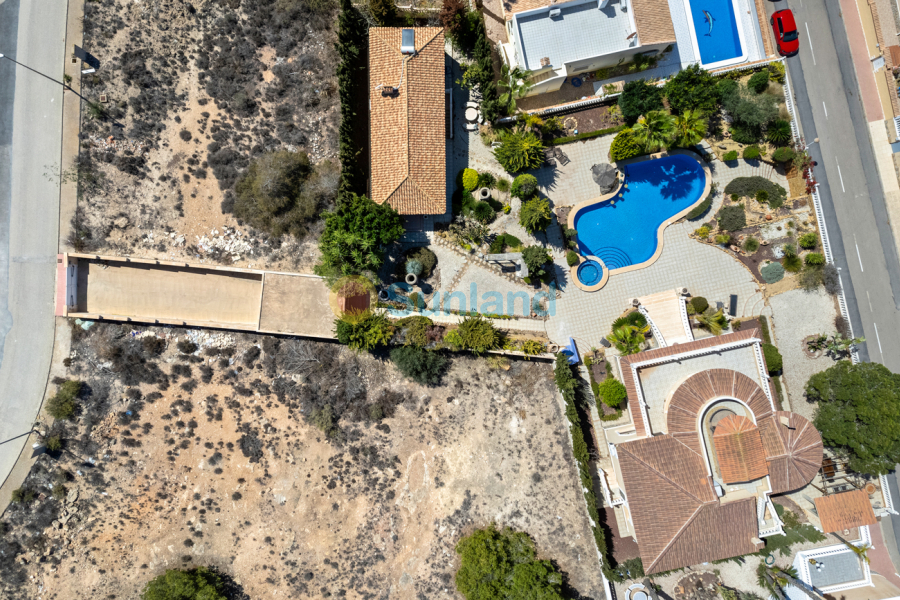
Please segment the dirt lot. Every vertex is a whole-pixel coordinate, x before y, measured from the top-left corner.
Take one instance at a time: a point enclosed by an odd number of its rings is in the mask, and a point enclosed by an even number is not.
[[[41,458],[24,487],[41,495],[29,505],[13,504],[3,518],[7,530],[0,539],[0,582],[7,598],[135,598],[145,582],[169,567],[212,565],[231,576],[249,597],[454,598],[455,543],[470,529],[494,522],[529,532],[543,557],[556,559],[576,594],[602,599],[600,572],[566,429],[548,363],[514,362],[509,370],[491,370],[485,360],[456,357],[440,388],[430,389],[405,382],[389,363],[330,344],[174,329],[135,330],[124,326],[97,324],[74,340],[69,372],[89,385],[77,422],[52,429],[66,440],[62,453]],[[48,484],[64,482],[72,502],[54,499]]]
[[[336,157],[339,116],[335,52],[336,1],[260,0],[249,2],[238,0],[155,0],[137,3],[120,0],[96,0],[85,4],[84,47],[100,61],[97,73],[83,77],[82,147],[79,162],[83,184],[71,243],[77,250],[139,256],[309,270],[317,257],[313,239],[321,224],[313,222],[304,238],[273,239],[247,230],[231,215],[234,182],[255,156],[273,150],[307,151],[314,163]]]

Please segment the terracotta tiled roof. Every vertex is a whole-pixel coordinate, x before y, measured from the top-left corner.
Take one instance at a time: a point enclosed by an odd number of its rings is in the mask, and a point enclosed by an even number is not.
[[[667,0],[631,0],[635,24],[638,32],[639,43],[643,46],[653,44],[677,42]]]
[[[730,415],[720,420],[716,425],[713,439],[718,465],[724,482],[728,484],[750,481],[763,477],[768,474],[763,446],[757,426],[748,418],[736,415]]]
[[[877,523],[875,515],[867,494],[862,490],[855,490],[814,499],[816,510],[821,522],[822,530],[826,533],[839,532],[865,525],[873,525]]]
[[[757,421],[765,453],[773,494],[785,493],[804,487],[813,479],[821,466],[823,454],[823,445],[820,433],[802,416],[786,411],[777,411],[771,417]]]
[[[402,28],[370,28],[369,35],[371,197],[377,204],[387,202],[401,214],[443,214],[446,210],[445,86],[444,77],[445,62],[443,29],[438,27],[414,28],[416,54],[412,58],[404,57],[400,51]],[[387,97],[374,88],[379,85],[395,87],[400,83],[399,94],[395,97]]]
[[[752,328],[716,337],[705,338],[687,343],[663,347],[622,358],[620,364],[623,374],[623,382],[626,388],[628,399],[628,409],[638,434],[647,436],[651,435],[649,424],[645,423],[637,402],[637,393],[631,372],[631,364],[673,357],[685,353],[714,347],[719,345],[747,340],[760,337],[760,332],[758,328]],[[703,399],[708,400],[710,396]]]
[[[744,374],[728,369],[713,369],[703,371],[691,376],[680,385],[673,394],[668,406],[667,419],[668,433],[681,441],[699,454],[703,452],[697,427],[699,415],[714,398],[728,397],[735,398],[744,402],[750,408],[757,420],[772,415],[771,404],[758,384]]]
[[[620,466],[642,559],[647,573],[654,573],[757,551],[762,545],[757,539],[758,531],[755,508],[755,499],[751,498],[720,505],[700,456],[670,435],[661,435],[621,444],[617,447]]]

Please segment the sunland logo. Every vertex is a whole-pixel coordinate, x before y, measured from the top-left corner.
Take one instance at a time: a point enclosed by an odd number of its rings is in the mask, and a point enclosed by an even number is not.
[[[555,317],[556,291],[555,285],[551,284],[549,291],[540,291],[530,296],[526,291],[514,292],[507,292],[506,296],[497,291],[487,291],[479,295],[477,283],[471,282],[468,294],[461,291],[434,293],[428,307],[422,292],[403,282],[399,282],[390,285],[386,290],[388,301],[405,304],[405,308],[396,308],[395,311],[403,316],[414,314],[425,316],[446,315],[475,311],[486,316],[499,315],[514,317],[528,317],[534,315],[541,317]]]

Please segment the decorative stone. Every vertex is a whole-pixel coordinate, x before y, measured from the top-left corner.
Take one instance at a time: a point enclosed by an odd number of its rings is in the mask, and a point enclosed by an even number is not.
[[[774,217],[770,214],[766,214],[765,218],[767,221],[771,221],[773,218]]]

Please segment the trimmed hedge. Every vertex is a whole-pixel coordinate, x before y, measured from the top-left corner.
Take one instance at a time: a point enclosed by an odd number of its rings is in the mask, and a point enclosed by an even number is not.
[[[760,158],[761,154],[759,147],[754,145],[744,147],[743,154],[743,158],[746,160],[752,160]]]
[[[746,226],[746,216],[743,206],[728,206],[721,208],[717,216],[718,224],[721,229],[732,232],[742,229]]]
[[[593,483],[590,467],[590,457],[584,435],[581,422],[576,405],[577,395],[581,392],[579,383],[566,356],[558,353],[554,370],[554,378],[557,386],[564,399],[566,406],[565,412],[570,424],[570,430],[573,446],[573,453],[578,464],[579,475],[585,498],[589,515],[594,525],[591,529],[599,552],[602,558],[602,569],[607,578],[613,581],[621,581],[621,577],[610,566],[611,561],[609,550],[606,544],[606,532],[602,530],[599,509],[602,505],[593,491]]]
[[[635,140],[631,129],[625,128],[618,133],[612,143],[610,149],[610,160],[614,162],[638,156],[645,153],[644,148]]]
[[[572,267],[579,263],[579,255],[575,252],[570,249],[567,253],[566,258],[568,266]]]
[[[736,150],[732,150],[727,152],[723,155],[723,161],[730,162],[728,161],[733,161],[737,160],[738,156],[738,152]]]
[[[502,253],[507,246],[512,247],[518,247],[522,246],[522,242],[516,237],[506,232],[495,237],[490,246],[490,253],[495,254]]]
[[[782,371],[783,367],[783,358],[776,346],[770,343],[764,343],[762,346],[763,353],[768,371],[770,375],[776,374]]]
[[[567,136],[553,139],[551,143],[553,145],[559,145],[592,138],[619,132],[626,128],[626,124],[613,127],[589,132],[583,132],[573,136]]]
[[[712,200],[712,194],[709,194],[706,199],[695,207],[687,214],[686,219],[689,220],[696,220],[703,216],[707,212],[711,206]]]

